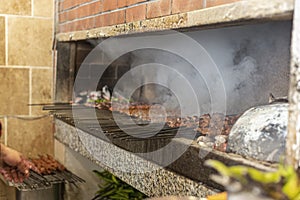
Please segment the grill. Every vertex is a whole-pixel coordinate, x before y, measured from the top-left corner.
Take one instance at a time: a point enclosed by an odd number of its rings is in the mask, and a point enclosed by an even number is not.
[[[31,170],[30,171],[30,176],[21,183],[16,183],[9,181],[7,181],[1,174],[0,176],[3,181],[9,186],[15,187],[16,188],[20,191],[31,191],[48,189],[52,188],[54,184],[67,183],[73,184],[73,185],[77,186],[76,183],[81,183],[85,182],[85,181],[71,172],[67,170],[61,171],[55,171],[48,175],[41,175]]]
[[[162,123],[152,123],[151,128],[147,127],[143,128],[143,126],[147,126],[150,122],[135,117],[131,117],[135,124],[128,124],[128,120],[129,116],[116,112],[112,112],[108,110],[101,110],[80,105],[49,105],[44,107],[44,110],[49,110],[57,118],[67,123],[104,140],[109,141],[118,146],[128,151],[138,153],[150,152],[163,147],[169,143],[173,138],[177,137],[189,139],[195,139],[195,127],[179,127],[172,128],[164,124],[161,129]],[[73,116],[72,109],[80,109],[79,118],[74,118]],[[96,112],[97,119],[91,119],[92,113]],[[135,134],[137,125],[139,126],[139,132]],[[114,118],[118,118],[118,125],[115,121]],[[179,129],[184,134],[178,133]],[[155,135],[152,133],[159,130]],[[133,133],[134,133],[129,135],[126,133]]]
[[[68,128],[67,124],[86,133],[94,136],[117,146],[132,153],[142,153],[146,152],[146,154],[137,154],[145,159],[160,165],[162,164],[161,158],[155,158],[147,155],[147,153],[163,148],[172,141],[176,148],[186,144],[190,144],[182,155],[172,163],[168,164],[167,169],[191,179],[206,184],[211,187],[221,189],[225,188],[209,180],[209,176],[214,171],[204,165],[205,161],[210,159],[219,160],[231,165],[236,165],[243,164],[265,170],[272,170],[274,166],[270,163],[254,160],[250,158],[245,159],[240,156],[233,154],[229,154],[205,146],[199,145],[194,141],[190,141],[196,138],[200,138],[201,132],[197,131],[197,127],[193,126],[189,127],[169,127],[166,122],[163,127],[161,123],[151,123],[153,130],[162,126],[156,134],[148,127],[143,128],[143,126],[147,126],[149,122],[138,117],[134,117],[114,111],[100,109],[81,105],[56,104],[44,106],[44,110],[48,110],[59,121],[63,121],[64,126]],[[127,124],[129,117],[131,117],[135,124]],[[134,128],[136,128],[138,124],[141,131],[137,132]],[[137,135],[131,133],[135,131]],[[97,116],[93,119],[91,116]],[[169,154],[162,156],[171,156]],[[199,121],[202,121],[200,116]],[[184,170],[186,169],[193,169],[191,170]],[[118,122],[115,121],[116,117]]]
[[[85,182],[83,179],[77,176],[65,168],[65,167],[48,155],[49,156],[39,156],[39,158],[31,159],[31,162],[35,164],[35,170],[30,170],[29,177],[17,177],[20,175],[16,169],[12,167],[7,166],[1,171],[0,175],[0,179],[7,185],[11,187],[15,188],[15,194],[17,200],[34,199],[38,199],[51,200],[56,199],[58,200],[63,199],[64,191],[64,184],[67,183],[73,185],[77,188],[77,184]]]

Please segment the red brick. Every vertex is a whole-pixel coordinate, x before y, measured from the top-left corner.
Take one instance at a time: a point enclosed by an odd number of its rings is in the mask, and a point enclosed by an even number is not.
[[[128,6],[133,5],[138,3],[148,1],[146,0],[123,0],[126,1],[126,5]]]
[[[172,7],[172,14],[183,12],[193,11],[194,10],[198,10],[202,8],[203,8],[203,1],[201,0],[173,0]]]
[[[90,24],[88,23],[90,23],[90,19],[88,17],[87,19],[83,19],[78,21],[75,22],[77,22],[76,26],[76,30],[78,31],[83,30],[87,30],[89,28]]]
[[[129,8],[126,9],[126,22],[131,22],[140,20],[144,20],[146,16],[146,4],[142,4],[144,5],[141,5]]]
[[[76,22],[73,22],[69,24],[68,23],[66,31],[69,32],[75,31],[76,29]]]
[[[103,15],[99,15],[99,16],[94,17],[95,21],[95,27],[103,27],[104,22],[104,18]]]
[[[87,3],[93,0],[72,0],[76,2],[77,3],[73,3],[77,6],[82,5],[82,4]]]
[[[127,4],[126,0],[117,0],[117,4],[118,8],[121,8],[126,6]]]
[[[122,11],[118,11],[106,14],[103,15],[104,19],[103,19],[104,21],[103,26],[107,26],[120,24],[125,23],[125,10],[120,10]]]
[[[63,9],[63,2],[59,2],[58,5],[58,10],[59,12],[63,11],[64,7]]]
[[[68,20],[67,12],[62,12],[64,13],[60,13],[59,16],[59,20],[60,24],[62,22],[64,22]]]
[[[88,19],[88,24],[87,28],[90,29],[95,28],[95,18],[93,17],[89,18]]]
[[[71,22],[70,25],[70,31],[75,31],[79,30],[79,21],[73,21],[75,22]]]
[[[74,31],[72,28],[75,26],[71,23],[68,24],[65,24],[65,31],[68,32]],[[73,23],[74,23],[74,22],[73,21]]]
[[[231,3],[239,1],[240,0],[207,0],[206,5],[206,7],[212,7],[222,5]]]
[[[161,0],[147,4],[147,18],[152,18],[159,17],[167,15],[170,15],[171,11],[171,0]]]
[[[68,21],[70,21],[78,18],[78,13],[77,9],[73,9],[69,11],[66,11],[68,15],[67,16]]]
[[[76,7],[77,14],[77,18],[82,18],[90,15],[90,6],[88,3],[87,5],[81,6],[77,8]]]
[[[70,25],[68,24],[64,24],[64,31],[66,32],[70,32],[71,30]]]
[[[66,28],[65,25],[60,24],[59,27],[59,32],[62,33],[66,32]]]
[[[103,0],[103,11],[107,11],[114,10],[118,8],[118,4],[117,0]]]
[[[75,22],[69,22],[71,23],[64,24],[64,31],[66,32],[70,32],[76,30],[72,27],[74,27]]]
[[[90,15],[94,15],[99,13],[103,11],[102,10],[101,7],[102,9],[101,3],[102,2],[99,1],[89,4],[90,8]]]
[[[75,7],[77,5],[76,1],[72,0],[64,0],[63,5],[64,10],[66,10],[72,7]]]
[[[121,11],[117,11],[100,15],[100,16],[95,17],[95,27],[100,27],[114,25],[125,23],[125,10],[119,10]]]
[[[77,7],[83,4],[83,3],[87,3],[91,1],[92,0],[64,0],[63,4],[62,7],[63,5],[63,10],[65,10],[75,7]]]

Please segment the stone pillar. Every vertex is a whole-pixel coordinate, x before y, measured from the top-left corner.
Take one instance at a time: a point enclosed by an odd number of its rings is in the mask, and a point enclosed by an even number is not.
[[[291,65],[290,63],[291,69],[290,83],[289,100],[290,104],[289,111],[289,121],[287,142],[286,149],[286,160],[287,164],[292,165],[296,168],[299,166],[300,154],[299,150],[300,148],[300,0],[295,0],[294,12],[293,27],[292,35],[291,52]]]

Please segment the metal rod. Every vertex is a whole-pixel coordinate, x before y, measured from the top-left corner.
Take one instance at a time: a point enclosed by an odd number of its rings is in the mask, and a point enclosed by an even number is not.
[[[72,105],[72,103],[68,102],[55,102],[53,103],[40,103],[26,104],[29,106],[41,106],[54,105],[52,106],[57,105]]]

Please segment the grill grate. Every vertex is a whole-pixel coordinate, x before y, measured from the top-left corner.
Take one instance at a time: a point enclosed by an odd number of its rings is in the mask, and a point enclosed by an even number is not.
[[[75,111],[77,116],[74,118],[71,105],[58,106],[52,105],[46,107],[56,118],[61,120],[84,131],[114,144],[124,149],[134,153],[140,153],[151,152],[161,148],[170,143],[173,138],[180,137],[190,139],[195,139],[196,135],[195,127],[170,127],[166,124],[156,123],[151,123],[151,128],[147,126],[150,122],[136,117],[132,117],[118,112],[112,112],[108,110],[104,110],[87,107],[84,110],[82,106],[74,106],[81,109],[79,111]],[[128,119],[131,118],[134,123],[132,124],[128,124]],[[89,116],[94,116],[96,111],[97,119],[93,119]],[[114,121],[114,117],[118,119],[118,124]],[[136,131],[137,125],[139,126],[139,132]],[[179,134],[179,130],[185,134]]]
[[[53,184],[62,183],[68,183],[72,184],[76,186],[76,183],[82,183],[86,181],[82,179],[68,170],[60,171],[54,171],[50,174],[44,175],[39,174],[34,171],[30,170],[30,174],[28,178],[24,179],[25,180],[21,183],[15,183],[11,181],[7,181],[1,174],[0,177],[4,183],[5,183],[9,186],[15,187],[16,188],[20,191],[31,191],[38,190],[47,189],[51,188]]]

